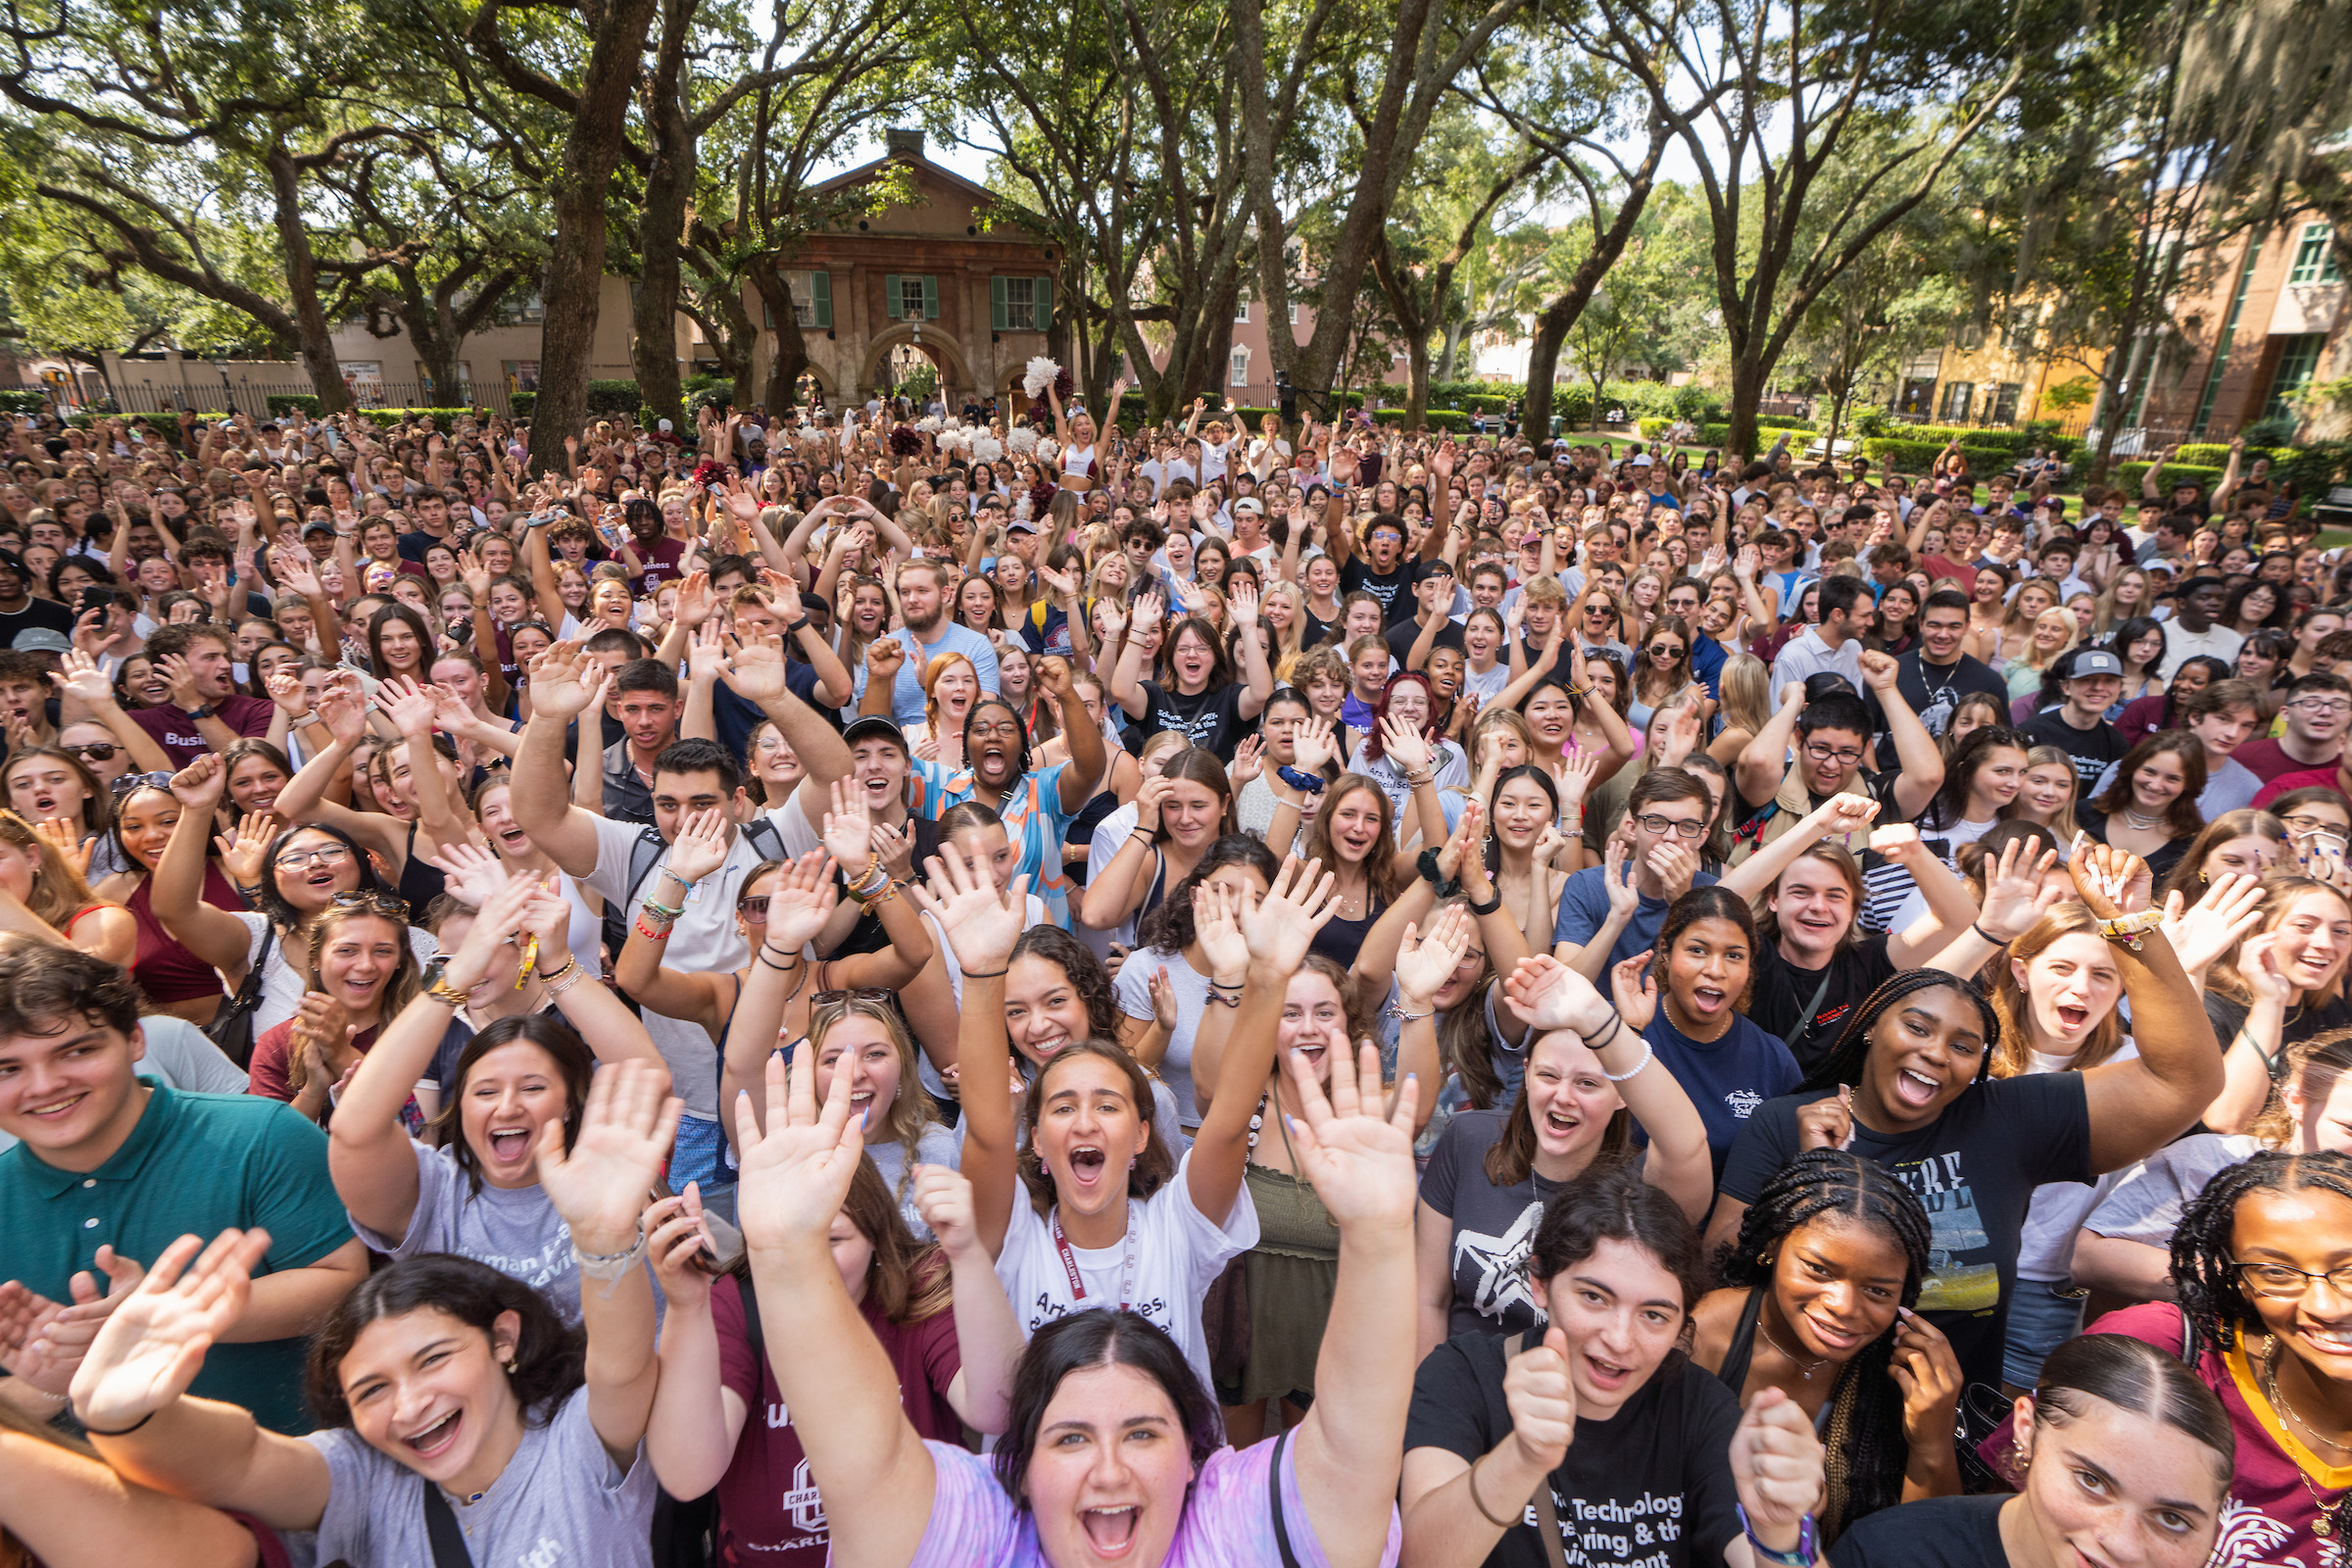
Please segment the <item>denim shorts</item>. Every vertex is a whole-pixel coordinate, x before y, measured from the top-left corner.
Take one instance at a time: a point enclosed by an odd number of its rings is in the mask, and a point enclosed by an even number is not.
[[[2044,1281],[2020,1278],[2015,1281],[2007,1318],[2002,1379],[2012,1387],[2030,1390],[2037,1383],[2044,1359],[2080,1330],[2084,1298],[2069,1280]]]
[[[668,1167],[669,1188],[674,1193],[682,1193],[689,1182],[699,1182],[705,1192],[728,1173],[722,1169],[721,1156],[725,1144],[718,1121],[691,1116],[680,1116]]]

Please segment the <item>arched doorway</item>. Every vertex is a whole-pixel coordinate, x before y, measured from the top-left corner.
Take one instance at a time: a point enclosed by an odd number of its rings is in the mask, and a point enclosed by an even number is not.
[[[921,369],[929,368],[942,397],[953,405],[974,381],[953,339],[935,328],[921,330],[913,323],[900,323],[877,335],[867,347],[858,379],[859,392],[890,396],[921,380]]]

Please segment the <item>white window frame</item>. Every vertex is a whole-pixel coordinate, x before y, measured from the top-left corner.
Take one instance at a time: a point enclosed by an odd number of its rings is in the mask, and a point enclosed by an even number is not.
[[[1231,350],[1229,358],[1229,386],[1244,387],[1249,385],[1249,369],[1251,352],[1248,346],[1238,345]]]

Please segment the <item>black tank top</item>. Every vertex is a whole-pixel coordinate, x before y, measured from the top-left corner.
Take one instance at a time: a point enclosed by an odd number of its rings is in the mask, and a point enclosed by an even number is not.
[[[408,905],[413,921],[421,917],[426,906],[445,890],[446,876],[442,870],[426,861],[418,855],[416,846],[417,824],[410,823],[408,833],[406,859],[397,887],[398,896]]]

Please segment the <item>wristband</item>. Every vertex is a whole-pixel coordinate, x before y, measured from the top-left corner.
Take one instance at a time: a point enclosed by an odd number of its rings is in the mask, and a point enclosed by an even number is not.
[[[560,980],[546,983],[546,993],[551,998],[556,998],[579,984],[584,979],[586,972],[575,961],[559,973],[563,976]]]
[[[1277,765],[1277,776],[1284,782],[1305,794],[1321,794],[1327,786],[1327,782],[1320,774],[1297,769],[1287,765]]]
[[[1735,1507],[1742,1525],[1744,1535],[1756,1556],[1781,1568],[1809,1568],[1819,1557],[1818,1542],[1815,1519],[1809,1511],[1799,1522],[1799,1540],[1795,1549],[1782,1552],[1769,1546],[1758,1538],[1743,1506],[1736,1503]]]
[[[1654,1047],[1645,1040],[1643,1054],[1634,1066],[1623,1074],[1608,1073],[1604,1067],[1604,1078],[1613,1083],[1622,1083],[1638,1075],[1646,1068],[1654,1057]]]
[[[1596,1054],[1606,1044],[1613,1041],[1616,1035],[1624,1027],[1621,1015],[1612,1013],[1607,1033],[1591,1037],[1579,1036],[1583,1043]]]
[[[2140,950],[2145,934],[2162,924],[2163,914],[2161,908],[2152,907],[2133,914],[2121,916],[2113,920],[2101,922],[2099,929],[2102,936],[2111,940],[2121,940],[2135,953]]]
[[[976,972],[965,969],[961,969],[959,964],[959,969],[963,977],[968,980],[982,980],[1002,977],[1008,973],[1008,968],[995,971]]]
[[[603,1282],[616,1280],[624,1276],[644,1250],[646,1243],[645,1230],[641,1219],[635,1240],[630,1247],[621,1252],[610,1254],[594,1254],[585,1252],[574,1243],[571,1248],[572,1257],[582,1278]]]
[[[1972,921],[1970,930],[1986,942],[1996,947],[2006,945],[1982,927],[1981,923]]]
[[[1484,904],[1473,902],[1468,905],[1470,911],[1476,916],[1486,916],[1495,912],[1501,907],[1502,898],[1498,886],[1491,886],[1491,898]]]
[[[89,1436],[109,1438],[119,1438],[134,1433],[152,1421],[155,1411],[151,1411],[128,1428],[110,1431],[89,1427],[85,1424],[83,1430]]]

